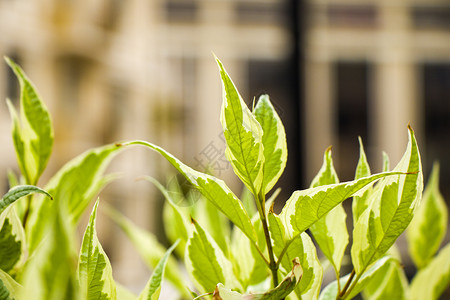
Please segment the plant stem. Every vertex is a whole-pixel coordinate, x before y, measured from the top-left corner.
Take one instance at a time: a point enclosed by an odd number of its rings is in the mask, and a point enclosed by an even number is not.
[[[30,210],[31,210],[31,206],[32,196],[28,196],[26,200],[27,200],[27,203],[22,222],[23,228],[26,228],[26,226]]]
[[[340,277],[339,270],[336,270],[335,268],[336,280],[337,280],[338,294],[342,293],[341,292]],[[334,269],[334,266],[333,267]]]
[[[356,274],[355,269],[353,269],[344,287],[341,292],[337,295],[336,300],[343,299],[345,299],[342,297],[344,297],[355,275]]]
[[[278,273],[277,275],[278,268],[278,264],[276,263],[273,251],[272,244],[265,211],[265,196],[262,192],[258,194],[254,193],[256,200],[260,217],[262,224],[269,256],[269,267],[271,271],[272,275],[272,279],[274,287],[278,286]]]

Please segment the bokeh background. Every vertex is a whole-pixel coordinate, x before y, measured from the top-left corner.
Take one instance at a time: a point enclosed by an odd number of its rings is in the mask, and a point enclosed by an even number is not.
[[[362,137],[373,173],[381,170],[382,150],[389,154],[392,166],[396,164],[406,148],[408,122],[414,128],[422,154],[425,180],[435,160],[441,164],[441,190],[448,203],[450,199],[450,2],[446,0],[156,0],[0,0],[0,54],[9,56],[21,65],[38,88],[52,115],[55,131],[55,145],[48,169],[39,184],[43,186],[48,178],[67,161],[88,148],[124,140],[143,139],[160,145],[196,169],[203,170],[209,165],[217,176],[225,179],[238,194],[241,188],[228,163],[223,160],[224,143],[219,117],[222,96],[219,74],[212,52],[221,59],[248,105],[262,93],[268,93],[286,127],[289,151],[288,165],[279,185],[283,189],[277,201],[278,209],[294,190],[306,187],[320,167],[324,150],[332,144],[335,165],[341,181],[353,179],[359,153],[358,136]],[[123,176],[99,194],[102,201],[111,203],[139,225],[153,231],[164,242],[161,225],[161,196],[150,183],[134,180],[139,176],[150,175],[164,182],[174,175],[174,169],[162,158],[146,150],[132,148],[115,159],[109,171],[118,172]],[[113,264],[115,278],[123,284],[138,289],[145,284],[149,273],[121,232],[101,214],[99,237]],[[7,191],[6,169],[18,172],[10,132],[10,119],[5,101],[0,103],[0,190]],[[0,63],[0,99],[10,98],[17,106],[19,93],[16,79],[5,63]]]

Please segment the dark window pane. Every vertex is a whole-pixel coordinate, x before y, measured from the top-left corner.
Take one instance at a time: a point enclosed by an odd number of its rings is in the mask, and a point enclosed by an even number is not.
[[[249,95],[242,95],[251,108],[251,103],[254,97],[258,98],[261,94],[268,94],[273,105],[282,120],[286,131],[288,151],[288,163],[278,185],[282,188],[281,192],[280,199],[287,199],[293,191],[301,188],[302,180],[301,151],[299,125],[300,125],[299,114],[299,100],[296,96],[296,90],[299,84],[295,80],[296,76],[294,74],[296,65],[292,63],[289,59],[272,61],[264,60],[250,60],[249,65]]]
[[[450,29],[450,5],[446,6],[417,6],[412,8],[413,21],[415,26],[419,28],[431,28],[436,29],[440,28],[445,29]]]
[[[329,5],[327,8],[327,14],[330,25],[352,26],[356,26],[373,27],[377,25],[377,11],[375,6],[369,5]]]
[[[17,102],[20,96],[20,89],[19,82],[16,76],[11,68],[5,63],[4,62],[4,66],[6,69],[6,97],[12,101],[13,103]],[[9,55],[9,58],[13,60],[15,63],[20,65],[21,63],[19,56],[15,53]]]
[[[369,85],[369,65],[365,62],[337,62],[334,68],[334,80],[336,87],[337,122],[338,126],[338,140],[337,159],[336,166],[338,170],[338,174],[341,180],[349,180],[353,179],[356,166],[359,155],[359,147],[357,137],[361,136],[363,143],[367,146],[368,127],[367,124],[367,108]]]
[[[269,3],[257,2],[237,2],[235,7],[236,11],[236,22],[243,24],[266,24],[283,23],[284,20],[286,20],[286,15],[285,8],[282,2],[278,2]]]
[[[186,0],[170,0],[165,3],[166,17],[168,22],[194,22],[197,18],[198,8],[198,4],[196,1]]]
[[[424,176],[430,174],[432,164],[435,160],[440,162],[440,176],[441,182],[440,187],[445,199],[449,202],[450,196],[450,157],[449,153],[450,145],[450,64],[448,63],[425,64],[422,66],[423,82],[423,98],[425,118],[425,147],[426,151],[424,161]]]

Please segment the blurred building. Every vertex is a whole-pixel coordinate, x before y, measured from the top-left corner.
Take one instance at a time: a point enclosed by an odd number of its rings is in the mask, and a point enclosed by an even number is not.
[[[46,181],[61,165],[88,148],[123,140],[142,139],[157,143],[195,168],[202,169],[211,163],[221,177],[233,178],[231,166],[216,156],[225,149],[219,117],[222,95],[219,73],[212,52],[222,60],[245,98],[251,104],[250,88],[259,92],[260,80],[271,78],[273,69],[283,72],[287,57],[291,56],[293,39],[287,27],[286,2],[273,0],[259,1],[128,0],[68,1],[43,0],[39,1],[0,1],[0,54],[9,56],[21,65],[39,90],[52,115],[55,131],[55,144],[49,167],[40,183],[44,185]],[[168,173],[175,170],[162,158],[147,150],[131,149],[115,159],[112,170],[125,174],[99,196],[113,203],[140,225],[154,230],[160,214],[155,211],[155,191],[147,182],[134,182],[137,176],[150,175],[164,181]],[[140,271],[145,270],[128,243],[116,243],[119,234],[103,227],[99,235],[114,264],[115,277],[122,283],[144,285],[146,280]],[[7,188],[5,168],[17,169],[10,133],[10,119],[5,103],[0,108],[0,138],[2,143],[0,168],[1,190]],[[18,104],[18,87],[16,79],[4,62],[0,70],[0,99],[10,98]],[[287,76],[278,76],[275,82],[281,82]],[[278,87],[278,93],[291,94],[283,89]],[[298,118],[292,117],[290,123],[295,124]],[[290,111],[284,103],[282,111]]]
[[[358,135],[362,137],[374,170],[381,170],[381,151],[387,151],[394,166],[404,151],[407,139],[406,126],[409,122],[415,130],[422,153],[424,168],[428,176],[433,160],[440,160],[442,167],[442,178],[449,178],[450,118],[450,3],[444,0],[422,1],[362,1],[343,0],[339,1],[308,1],[307,26],[305,40],[305,109],[306,167],[309,176],[316,169],[320,154],[316,149],[323,149],[331,143],[335,145],[338,168],[346,179],[352,178],[357,159],[358,145],[355,139]],[[448,185],[441,184],[449,196]]]
[[[262,93],[269,94],[286,127],[289,149],[289,163],[282,184],[284,201],[292,191],[306,186],[320,167],[324,149],[333,144],[334,158],[341,180],[352,179],[358,156],[357,135],[362,136],[373,171],[381,170],[381,150],[387,151],[394,166],[405,149],[409,121],[417,133],[427,177],[433,160],[441,161],[441,187],[449,200],[450,156],[450,5],[446,0],[399,1],[351,0],[232,0],[228,1],[194,0],[116,0],[78,1],[60,0],[22,1],[2,0],[0,4],[0,53],[11,57],[21,65],[38,88],[52,115],[55,129],[55,145],[48,172],[44,174],[43,183],[65,162],[88,148],[123,140],[144,139],[160,145],[195,168],[202,170],[209,163],[217,175],[232,182],[233,188],[238,189],[230,166],[222,161],[220,154],[224,147],[219,119],[221,86],[212,51],[221,59],[248,104]],[[124,172],[125,176],[103,192],[141,226],[154,227],[158,214],[152,215],[154,204],[148,195],[157,193],[146,183],[134,182],[135,176],[150,175],[163,180],[172,167],[157,155],[137,149],[121,154],[114,163],[113,171]],[[10,118],[5,104],[0,104],[0,189],[6,189],[6,168],[17,169],[10,134]],[[117,261],[119,281],[126,283],[135,282],[139,261],[121,263],[130,246],[111,244],[115,233],[105,228],[101,239]],[[18,87],[12,72],[3,63],[0,69],[0,100],[8,97],[18,103]]]

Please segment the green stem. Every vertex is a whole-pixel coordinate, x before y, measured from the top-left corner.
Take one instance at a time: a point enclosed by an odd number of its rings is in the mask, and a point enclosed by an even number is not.
[[[350,292],[354,285],[349,289],[350,284],[351,284],[354,277],[356,273],[354,269],[353,269],[344,287],[341,292],[337,294],[336,300],[344,299],[344,295],[345,297],[348,289]],[[359,278],[359,275],[356,280],[353,282],[357,282]]]
[[[260,255],[262,259],[263,259],[266,264],[266,265],[270,267],[270,263],[264,255],[261,250],[258,246],[256,242],[251,241],[253,245]]]
[[[258,209],[263,228],[267,247],[269,256],[269,267],[271,271],[272,275],[272,279],[274,287],[278,286],[278,265],[275,260],[269,231],[268,226],[265,210],[265,196],[262,192],[258,194],[254,192],[255,197]]]
[[[345,297],[349,297],[348,296],[351,292],[358,282],[362,274],[362,273],[358,275],[357,276],[354,281],[353,281],[351,285],[343,295],[342,299],[345,299]]]
[[[278,258],[277,265],[276,263],[277,269],[278,269],[283,257],[287,251],[287,250],[290,245],[295,239],[300,237],[301,234],[297,234],[291,239],[287,241]]]
[[[28,196],[26,200],[27,200],[27,203],[26,208],[23,217],[22,225],[23,223],[23,228],[26,228],[27,223],[30,210],[31,210],[31,206],[32,196]]]
[[[335,270],[336,277],[338,290],[338,294],[342,293],[341,292],[340,277],[339,270],[336,270],[334,267],[333,265],[333,267]]]

